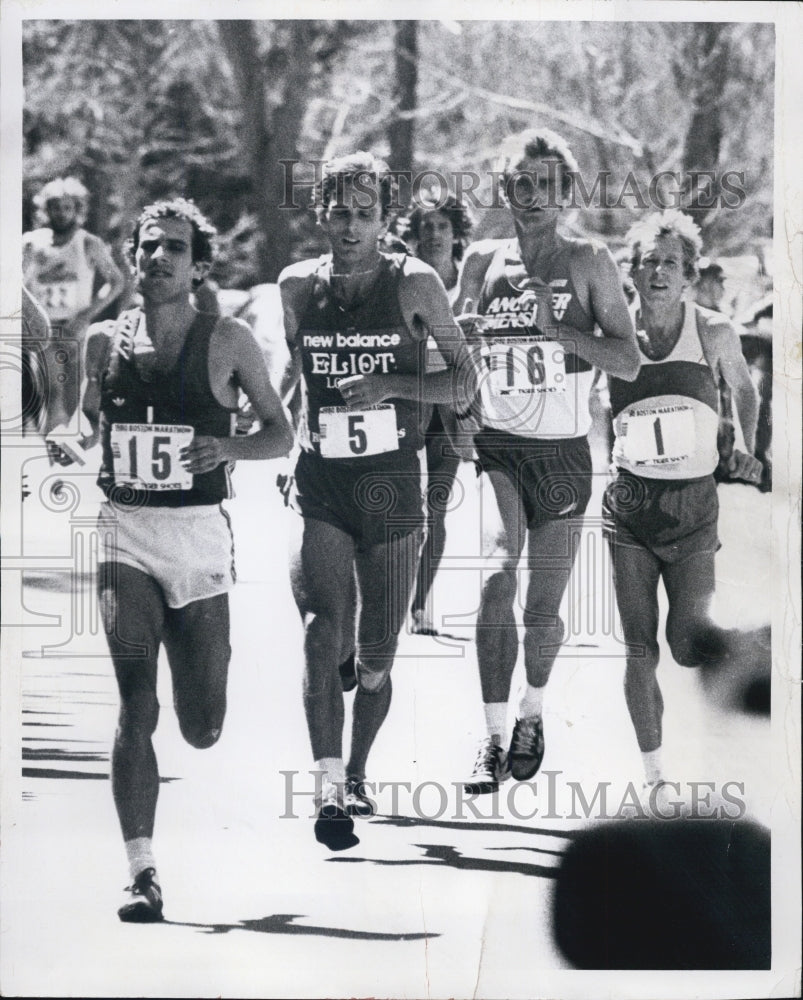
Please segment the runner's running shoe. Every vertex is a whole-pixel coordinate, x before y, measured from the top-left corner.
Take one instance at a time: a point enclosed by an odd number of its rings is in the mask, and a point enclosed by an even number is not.
[[[118,915],[121,921],[126,922],[147,923],[163,921],[162,911],[163,907],[161,888],[155,880],[156,872],[153,867],[147,867],[137,875],[132,885],[127,887],[125,891],[129,894],[128,901],[118,909]]]
[[[374,816],[377,810],[375,801],[366,794],[365,783],[363,779],[347,777],[344,799],[345,810],[349,816]]]
[[[517,780],[527,780],[535,776],[541,765],[545,750],[542,718],[538,717],[517,719],[513,731],[509,754],[510,764],[513,777]]]
[[[508,761],[508,756],[502,748],[495,743],[491,737],[485,737],[480,741],[472,775],[463,785],[467,794],[482,794],[496,791],[500,782],[510,777]]]

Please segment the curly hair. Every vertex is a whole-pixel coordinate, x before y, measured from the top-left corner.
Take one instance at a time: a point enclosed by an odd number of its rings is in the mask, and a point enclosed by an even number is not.
[[[437,198],[427,193],[415,200],[409,209],[405,238],[408,236],[417,241],[420,237],[420,227],[424,216],[432,212],[440,212],[450,220],[453,234],[452,257],[455,261],[461,260],[473,227],[473,219],[468,206],[450,194],[443,198]]]
[[[642,250],[645,245],[651,245],[659,236],[674,236],[680,241],[682,249],[684,278],[689,281],[696,280],[698,273],[698,263],[702,247],[702,240],[700,229],[691,217],[676,209],[668,209],[662,212],[655,212],[633,225],[627,234],[626,239],[630,254],[631,270],[635,270],[641,264]]]
[[[189,222],[192,228],[192,238],[191,249],[193,262],[212,262],[214,258],[216,229],[201,212],[191,199],[177,197],[158,201],[145,207],[137,219],[127,243],[127,248],[130,259],[133,264],[139,244],[139,236],[142,226],[151,221],[161,218],[176,218]]]
[[[547,128],[532,128],[510,137],[503,142],[498,152],[496,170],[499,175],[503,190],[507,185],[507,181],[518,172],[521,164],[529,159],[558,159],[563,165],[564,169],[561,173],[561,188],[563,196],[569,196],[572,184],[572,175],[579,173],[579,166],[566,141],[557,133]]]
[[[364,187],[369,184],[377,186],[383,221],[391,218],[397,202],[398,186],[388,164],[373,153],[362,151],[357,152],[332,159],[323,165],[321,177],[313,188],[311,205],[320,221],[332,197],[336,197],[346,182],[353,182],[361,192],[370,195],[370,191]]]
[[[79,226],[85,221],[89,196],[88,190],[77,178],[71,176],[56,178],[45,184],[33,200],[36,211],[36,224],[45,227],[49,222],[49,217],[47,211],[47,203],[66,197],[72,198],[75,206],[76,221]]]

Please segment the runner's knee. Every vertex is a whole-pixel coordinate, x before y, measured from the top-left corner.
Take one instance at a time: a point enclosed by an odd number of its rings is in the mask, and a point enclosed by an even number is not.
[[[154,690],[143,686],[129,691],[121,687],[121,702],[118,723],[118,738],[127,741],[142,739],[150,739],[156,729],[158,723],[160,706]]]
[[[515,571],[511,568],[495,569],[486,579],[482,589],[482,603],[499,603],[512,605],[515,599],[517,584]]]
[[[376,694],[380,693],[388,682],[390,677],[390,666],[379,666],[367,665],[359,661],[356,666],[356,670],[359,686],[362,691],[369,694]]]
[[[221,735],[223,719],[221,718],[218,725],[210,726],[208,722],[185,722],[180,720],[180,726],[183,737],[188,744],[197,749],[205,749],[210,748],[217,743]]]

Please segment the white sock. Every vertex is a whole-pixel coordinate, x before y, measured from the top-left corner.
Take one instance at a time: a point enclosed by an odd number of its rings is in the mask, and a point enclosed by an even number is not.
[[[342,758],[322,758],[314,762],[315,769],[324,771],[323,780],[324,783],[328,782],[333,783],[342,789],[345,783],[345,766]]]
[[[507,712],[507,702],[497,702],[495,703],[485,703],[484,708],[486,721],[487,733],[496,743],[500,746],[506,730]]]
[[[642,757],[647,784],[654,784],[662,779],[663,775],[663,769],[661,757],[663,748],[659,747],[652,751],[642,752]]]
[[[151,867],[155,869],[156,865],[152,850],[152,839],[147,837],[140,837],[125,841],[125,847],[128,860],[131,879],[135,880],[137,875],[145,869]]]
[[[543,709],[543,700],[545,687],[534,687],[528,683],[526,683],[520,698],[518,709],[518,717],[522,719],[529,718],[541,717]]]

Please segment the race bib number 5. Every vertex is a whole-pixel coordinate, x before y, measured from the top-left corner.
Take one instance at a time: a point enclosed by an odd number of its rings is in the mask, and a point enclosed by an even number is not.
[[[180,451],[191,443],[194,432],[192,427],[182,425],[140,424],[113,424],[111,430],[111,443],[115,483],[123,485],[131,485],[138,489],[154,491],[191,489],[193,485],[193,475],[185,470],[180,462]]]
[[[692,407],[664,407],[654,412],[629,415],[624,443],[625,457],[633,464],[649,465],[653,466],[680,462],[694,453],[696,439],[694,414]]]
[[[399,435],[397,425],[395,405],[391,404],[381,404],[363,409],[350,409],[346,407],[323,407],[319,412],[320,455],[326,458],[338,458],[368,456],[398,450]]]
[[[516,337],[496,337],[487,342],[484,354],[489,371],[491,394],[497,396],[530,395],[545,392],[562,392],[566,390],[566,368],[564,348],[557,342]]]

